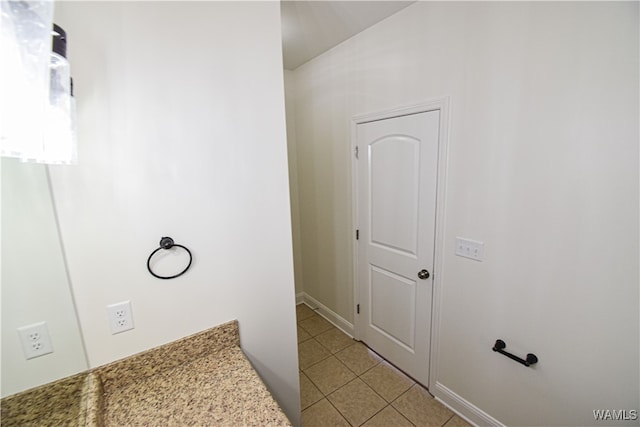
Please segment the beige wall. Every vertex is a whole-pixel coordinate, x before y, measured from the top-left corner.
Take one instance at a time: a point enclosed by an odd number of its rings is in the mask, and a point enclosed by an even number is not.
[[[279,7],[275,2],[63,2],[57,6],[57,22],[67,31],[79,113],[79,165],[52,171],[52,182],[69,269],[90,366],[95,367],[237,318],[239,322],[242,348],[294,423],[299,423],[299,395],[294,300],[294,285]],[[148,274],[145,261],[162,236],[170,236],[193,251],[193,265],[184,276],[171,280],[159,280]],[[106,317],[106,305],[130,299],[136,329],[111,336]]]
[[[442,96],[450,96],[449,159],[446,188],[443,271],[439,272],[439,301],[437,370],[432,373],[432,392],[478,423],[496,420],[508,425],[593,425],[593,409],[639,409],[639,361],[638,136],[638,3],[493,3],[419,2],[294,70],[292,77],[295,96],[295,127],[304,292],[350,323],[354,318],[353,285],[350,120],[353,115],[407,105]],[[491,351],[495,339],[502,338],[515,353],[535,352],[541,361],[534,369],[527,369]],[[481,263],[454,256],[455,236],[485,241],[485,260]]]

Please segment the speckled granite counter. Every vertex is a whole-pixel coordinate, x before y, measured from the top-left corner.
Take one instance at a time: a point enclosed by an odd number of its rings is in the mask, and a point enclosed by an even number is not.
[[[2,399],[1,407],[0,424],[5,427],[58,425],[62,426],[71,425],[82,425],[86,417],[86,403],[88,399],[86,391],[87,372],[66,378],[20,393]]]
[[[290,423],[240,349],[237,321],[233,321],[206,331],[98,368],[93,371],[38,388],[39,392],[28,391],[2,400],[2,426],[23,425],[126,426],[186,426],[191,425],[210,426],[290,426]],[[40,411],[47,401],[66,402],[61,416],[55,420],[42,418],[48,411]],[[53,385],[70,380],[61,390],[59,397],[53,397]]]

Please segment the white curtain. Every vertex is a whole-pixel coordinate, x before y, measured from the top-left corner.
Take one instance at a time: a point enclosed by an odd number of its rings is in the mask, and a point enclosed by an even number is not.
[[[50,90],[51,83],[53,7],[53,0],[36,1],[18,0],[1,0],[0,5],[1,18],[0,23],[0,56],[2,63],[0,70],[0,152],[2,156],[13,157],[26,161],[55,164],[75,163],[75,133],[72,113],[71,96],[65,112],[51,101],[54,95]]]

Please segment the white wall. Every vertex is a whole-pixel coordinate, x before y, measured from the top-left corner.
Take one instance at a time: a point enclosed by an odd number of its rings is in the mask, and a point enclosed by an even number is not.
[[[298,189],[298,174],[297,147],[295,133],[295,92],[293,71],[284,69],[285,98],[285,104],[287,131],[288,163],[289,173],[292,231],[294,259],[295,285],[296,296],[302,293],[304,288],[304,279],[302,274],[303,268],[300,223],[299,192]]]
[[[38,164],[21,163],[17,160],[3,158],[1,176],[2,192],[2,287],[1,324],[2,328],[1,379],[1,393],[3,397],[87,370],[87,363],[65,269],[45,166]],[[30,360],[25,359],[17,328],[46,321],[53,352]]]
[[[432,373],[432,391],[479,423],[493,418],[508,425],[593,425],[593,409],[639,409],[639,304],[638,47],[638,3],[474,2],[419,2],[294,70],[296,139],[297,144],[304,292],[349,321],[353,320],[350,120],[353,115],[416,103],[436,97],[449,96],[451,104],[443,266],[440,276],[440,301],[438,369]],[[490,350],[497,337],[503,339],[514,353],[536,352],[541,363],[529,370]],[[456,235],[486,242],[483,263],[453,256]]]
[[[240,324],[242,347],[292,421],[299,423],[299,401],[292,255],[279,6],[273,2],[70,2],[58,4],[57,21],[67,31],[79,113],[79,166],[54,170],[52,181],[68,263],[90,366],[98,366],[237,318]],[[171,280],[159,280],[147,273],[146,262],[162,236],[170,236],[193,251],[193,266],[184,276]],[[110,334],[105,311],[106,305],[130,299],[136,329],[117,335]]]

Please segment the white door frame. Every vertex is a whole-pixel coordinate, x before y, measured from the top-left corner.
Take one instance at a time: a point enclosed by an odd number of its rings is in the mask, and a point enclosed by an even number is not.
[[[357,128],[359,124],[413,114],[437,110],[440,110],[440,119],[438,149],[437,171],[436,206],[436,217],[433,277],[433,290],[429,374],[429,389],[434,390],[436,381],[440,318],[442,275],[443,268],[444,242],[445,199],[448,152],[448,140],[450,101],[449,97],[440,97],[417,104],[370,113],[354,115],[351,120],[352,171],[352,197],[353,251],[354,327],[354,339],[360,339],[362,332],[362,323],[356,310],[357,305],[360,300],[360,291],[358,279],[358,243],[355,239],[356,232],[359,228],[358,219],[358,179],[356,155],[357,139]]]

